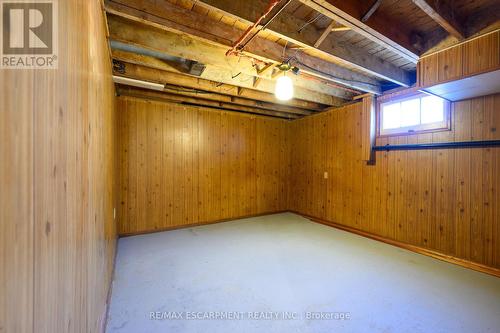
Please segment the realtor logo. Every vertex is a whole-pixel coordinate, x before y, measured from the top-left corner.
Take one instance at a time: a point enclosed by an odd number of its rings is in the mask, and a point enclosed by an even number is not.
[[[0,68],[14,68],[23,69],[38,68],[42,69],[53,68],[57,68],[57,17],[57,2],[53,0],[0,0],[0,16],[2,21],[0,38],[1,54]]]

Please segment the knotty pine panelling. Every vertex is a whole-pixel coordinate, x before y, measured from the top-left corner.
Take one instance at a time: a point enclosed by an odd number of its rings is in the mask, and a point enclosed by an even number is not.
[[[33,201],[33,100],[29,98],[19,98],[19,92],[27,89],[29,94],[34,81],[34,73],[28,71],[0,70],[0,188],[0,332],[32,332],[33,324],[33,247]]]
[[[437,84],[451,81],[487,72],[496,70],[500,68],[500,31],[497,30],[459,44],[438,52],[422,57],[419,61],[417,67],[417,86],[422,87],[429,87]]]
[[[393,240],[437,251],[444,254],[493,267],[500,267],[500,148],[432,150],[377,152],[375,166],[367,166],[364,158],[361,130],[363,126],[363,103],[357,103],[291,122],[290,145],[294,148],[292,156],[290,210],[364,231]],[[377,145],[500,139],[500,94],[456,102],[452,104],[453,131],[377,139]],[[324,178],[324,172],[328,172],[328,179]]]
[[[110,285],[116,235],[113,219],[114,194],[115,146],[114,92],[101,1],[58,1],[59,45],[59,68],[54,70],[0,70],[0,153],[2,164],[0,176],[0,217],[0,332],[99,332],[103,330],[107,294]]]
[[[127,97],[118,97],[119,165],[119,202],[118,217],[120,234],[131,234],[172,228],[285,210],[287,206],[287,182],[289,171],[288,121],[192,106]]]

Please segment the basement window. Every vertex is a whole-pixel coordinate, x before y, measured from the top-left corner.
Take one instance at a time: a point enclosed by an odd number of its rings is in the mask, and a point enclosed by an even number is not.
[[[378,109],[378,122],[379,136],[386,136],[403,135],[446,130],[450,130],[450,107],[449,102],[439,97],[423,93],[420,93],[409,96],[399,97],[379,102]]]

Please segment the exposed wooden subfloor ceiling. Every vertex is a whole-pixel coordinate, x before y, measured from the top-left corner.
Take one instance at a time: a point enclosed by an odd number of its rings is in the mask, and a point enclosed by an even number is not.
[[[415,81],[415,65],[421,54],[447,36],[460,40],[474,33],[471,22],[465,22],[464,16],[470,14],[475,23],[480,16],[487,23],[496,19],[484,9],[495,10],[495,0],[476,0],[485,7],[480,10],[470,6],[466,0],[449,1],[411,0],[400,2],[394,0],[350,1],[324,0],[281,0],[274,6],[267,0],[242,1],[224,0],[105,0],[110,42],[114,64],[114,75],[160,84],[162,92],[149,92],[136,88],[119,86],[120,93],[151,98],[290,119],[307,116],[334,106],[342,105],[365,93],[379,95],[386,89],[412,86]],[[284,72],[279,69],[284,62],[298,69],[296,74],[289,73],[294,85],[294,99],[284,102],[274,97],[275,79]]]

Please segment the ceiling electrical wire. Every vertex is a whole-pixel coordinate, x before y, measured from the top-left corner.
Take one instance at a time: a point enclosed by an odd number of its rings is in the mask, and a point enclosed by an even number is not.
[[[300,61],[297,57],[298,53],[301,50],[296,50],[295,54],[285,59],[286,52],[288,43],[287,40],[283,48],[282,58],[282,62],[291,64],[293,62],[300,67],[306,68],[311,71],[317,73],[335,80],[344,84],[355,83],[365,84],[376,87],[379,85],[371,83],[362,81],[345,79],[343,78],[337,77],[329,73],[321,71],[306,64]]]
[[[269,18],[267,22],[260,27],[253,35],[240,46],[240,53],[244,48],[244,47],[256,37],[261,31],[265,30],[270,23],[290,4],[292,0],[287,0],[281,7],[273,16]]]
[[[297,31],[299,33],[309,25],[313,23],[319,19],[319,18],[323,16],[323,14],[319,13],[321,14],[318,14],[315,18],[311,19],[302,25]]]

